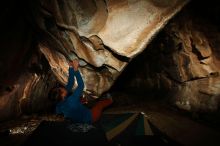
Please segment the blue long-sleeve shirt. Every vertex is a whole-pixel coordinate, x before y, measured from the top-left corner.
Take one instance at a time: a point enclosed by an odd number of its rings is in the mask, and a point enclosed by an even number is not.
[[[63,114],[65,118],[69,118],[75,122],[84,123],[90,123],[92,122],[92,118],[91,111],[80,102],[80,98],[82,94],[84,86],[84,83],[82,79],[81,75],[79,71],[74,71],[74,70],[71,66],[69,69],[69,73],[68,82],[65,88],[68,92],[68,95],[70,96],[65,97],[64,101],[59,102],[56,106],[56,113],[59,114]],[[70,94],[74,83],[74,75],[76,78],[78,86],[77,87],[72,94]]]

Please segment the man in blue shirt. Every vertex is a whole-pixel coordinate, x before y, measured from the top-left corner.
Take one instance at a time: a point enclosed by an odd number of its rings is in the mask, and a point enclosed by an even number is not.
[[[68,82],[66,86],[64,87],[52,88],[49,94],[49,98],[56,102],[56,113],[64,115],[64,117],[73,120],[74,122],[83,123],[91,123],[96,122],[100,118],[102,110],[113,102],[111,98],[107,98],[103,100],[101,100],[91,109],[88,108],[81,103],[80,98],[82,95],[84,87],[84,83],[82,79],[81,75],[78,69],[79,65],[79,64],[78,60],[74,60],[69,63],[69,73]],[[75,79],[75,76],[77,81],[78,86],[76,88],[72,94],[72,90]]]

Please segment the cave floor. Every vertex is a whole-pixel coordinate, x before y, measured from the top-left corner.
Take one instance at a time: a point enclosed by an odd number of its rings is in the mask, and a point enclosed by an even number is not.
[[[128,106],[113,108],[105,112],[108,112],[106,113],[123,112],[144,112],[147,116],[150,122],[152,122],[160,131],[164,133],[169,137],[182,145],[191,146],[205,146],[210,145],[215,146],[213,145],[219,146],[220,144],[220,134],[219,127],[212,127],[205,122],[201,120],[198,120],[198,115],[188,115],[184,113],[180,113],[174,109],[167,108],[162,105],[158,105],[158,103],[152,103],[151,105],[145,104],[147,105],[131,106],[133,107]]]
[[[144,112],[148,118],[151,123],[152,123],[162,132],[182,145],[191,146],[199,145],[201,146],[210,145],[214,146],[220,145],[220,131],[219,113],[217,119],[215,114],[215,119],[209,118],[212,122],[203,119],[201,120],[200,116],[194,113],[190,114],[179,110],[174,107],[168,105],[162,100],[149,100],[141,103],[137,103],[132,101],[127,101],[123,104],[119,104],[123,98],[120,98],[120,100],[116,100],[115,104],[110,107],[104,111],[104,113],[137,112]],[[1,146],[18,146],[25,141],[28,136],[38,126],[42,120],[46,120],[55,121],[63,120],[63,118],[50,114],[42,114],[40,115],[34,115],[24,116],[18,119],[6,122],[0,123],[0,131],[5,131],[5,132],[1,132],[0,136],[0,140]],[[7,132],[15,133],[8,136],[5,136]],[[7,129],[11,129],[11,131],[6,131]]]

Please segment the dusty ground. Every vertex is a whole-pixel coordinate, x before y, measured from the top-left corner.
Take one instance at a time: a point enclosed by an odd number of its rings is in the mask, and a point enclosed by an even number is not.
[[[124,112],[130,111],[133,112],[144,112],[152,123],[165,134],[178,142],[183,145],[189,146],[193,146],[198,145],[203,146],[210,145],[215,146],[220,145],[220,113],[215,113],[207,114],[189,113],[179,110],[167,104],[165,100],[157,99],[152,99],[150,98],[146,100],[141,97],[137,100],[140,100],[144,101],[140,103],[135,100],[131,100],[131,98],[127,98],[131,95],[124,95],[118,94],[114,96],[120,96],[120,98],[117,98],[112,106],[105,110],[105,113]],[[0,136],[0,140],[1,146],[19,146],[35,128],[39,125],[42,120],[63,120],[63,118],[59,117],[49,114],[43,114],[41,115],[34,115],[24,116],[16,120],[9,121],[0,123],[0,129],[1,133]],[[21,134],[12,134],[17,132]]]

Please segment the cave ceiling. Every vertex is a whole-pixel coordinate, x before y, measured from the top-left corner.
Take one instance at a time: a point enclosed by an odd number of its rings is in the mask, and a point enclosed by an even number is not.
[[[92,94],[98,97],[103,93],[109,90],[123,71],[132,60],[144,51],[157,34],[168,22],[172,18],[190,1],[186,0],[103,0],[38,0],[17,2],[16,0],[10,0],[1,8],[2,12],[0,25],[2,38],[1,45],[0,67],[2,71],[0,73],[0,120],[2,120],[19,115],[25,112],[29,113],[42,111],[42,109],[46,109],[51,106],[47,99],[48,91],[58,82],[64,85],[67,81],[68,75],[68,61],[78,57],[80,64],[80,69],[85,85],[84,91]],[[206,56],[211,52],[203,51],[201,55]]]
[[[102,0],[62,0],[46,1],[40,0],[40,12],[36,18],[38,26],[43,30],[46,36],[42,43],[39,43],[39,47],[41,51],[46,57],[50,65],[52,70],[60,82],[65,83],[67,79],[68,61],[74,58],[78,58],[80,61],[80,70],[83,76],[85,83],[85,90],[93,92],[98,95],[99,95],[108,90],[121,73],[132,59],[143,51],[159,30],[163,28],[168,21],[170,19],[183,8],[183,6],[189,1],[183,0],[168,0],[164,1],[154,0],[110,0],[106,1]]]

